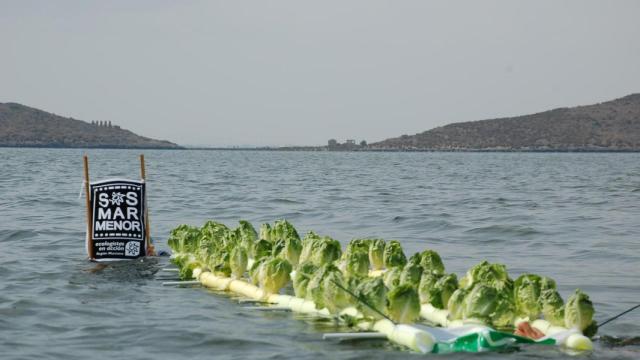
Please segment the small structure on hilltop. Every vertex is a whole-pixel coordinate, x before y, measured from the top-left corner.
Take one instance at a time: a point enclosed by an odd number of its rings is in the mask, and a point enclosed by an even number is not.
[[[367,144],[366,140],[363,140],[358,144],[355,139],[347,139],[344,143],[340,143],[334,139],[330,139],[328,142],[327,149],[331,151],[355,151],[362,150],[368,148],[368,144]]]

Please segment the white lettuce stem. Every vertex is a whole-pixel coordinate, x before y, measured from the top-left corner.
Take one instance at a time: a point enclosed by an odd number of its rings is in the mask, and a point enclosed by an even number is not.
[[[193,270],[193,277],[201,282],[204,286],[218,290],[225,291],[229,291],[252,299],[266,302],[290,309],[291,311],[313,315],[321,317],[327,317],[332,316],[326,308],[317,310],[314,302],[293,296],[276,294],[269,294],[256,286],[243,281],[219,276],[199,268]],[[423,353],[427,353],[431,352],[435,343],[434,337],[426,331],[407,325],[395,325],[391,321],[384,319],[373,323],[364,321],[360,327],[367,327],[375,331],[385,334],[389,340],[398,344],[403,345],[417,352]],[[357,318],[364,317],[354,308],[345,309],[344,313]]]

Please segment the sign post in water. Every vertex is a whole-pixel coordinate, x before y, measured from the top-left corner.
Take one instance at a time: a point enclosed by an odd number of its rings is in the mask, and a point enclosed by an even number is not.
[[[128,259],[146,255],[145,246],[146,235],[144,203],[145,190],[144,182],[128,180],[108,180],[104,181],[91,183],[91,201],[93,224],[92,229],[93,249],[93,258],[98,259],[111,258]]]
[[[88,175],[88,161],[85,155],[85,174],[87,202],[87,216],[88,220],[87,233],[87,249],[89,257],[93,260],[135,259],[142,256],[153,255],[153,247],[150,243],[148,213],[146,205],[144,158],[141,154],[141,170],[142,180],[113,179],[94,182],[89,182]]]

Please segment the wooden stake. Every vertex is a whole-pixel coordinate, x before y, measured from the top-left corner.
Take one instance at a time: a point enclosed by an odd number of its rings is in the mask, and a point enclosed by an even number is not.
[[[156,256],[155,249],[151,242],[150,231],[150,224],[148,208],[147,204],[146,187],[146,183],[145,186],[145,218],[146,240],[147,248],[148,252],[147,256]],[[142,180],[146,182],[146,176],[145,163],[144,154],[140,154],[141,176]]]
[[[85,193],[86,202],[87,222],[87,245],[88,253],[90,260],[94,260],[93,255],[93,241],[92,237],[93,229],[93,224],[90,194],[90,182],[89,177],[88,156],[84,155],[83,159],[84,167]]]

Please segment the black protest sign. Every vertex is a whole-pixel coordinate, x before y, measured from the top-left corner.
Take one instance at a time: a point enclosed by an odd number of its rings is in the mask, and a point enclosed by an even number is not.
[[[146,250],[145,205],[145,189],[144,182],[127,180],[108,180],[91,183],[90,187],[92,216],[92,231],[91,238],[93,242],[93,253],[91,257],[95,259],[128,259],[141,257],[146,255]]]

